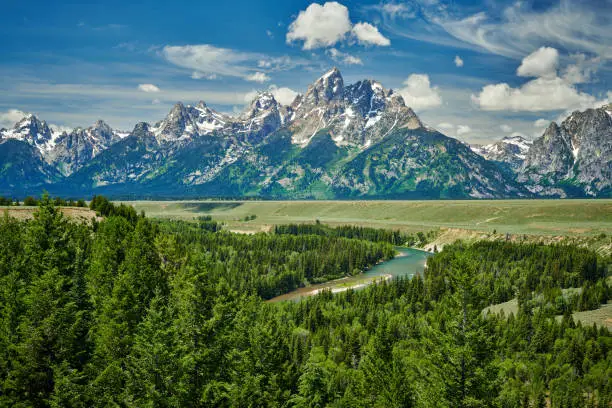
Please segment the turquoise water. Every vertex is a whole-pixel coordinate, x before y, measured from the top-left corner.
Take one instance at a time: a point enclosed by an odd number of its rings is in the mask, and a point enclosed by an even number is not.
[[[424,251],[409,248],[397,247],[398,254],[392,259],[374,266],[369,270],[361,274],[336,280],[297,289],[288,293],[269,300],[270,302],[274,302],[286,300],[298,300],[302,297],[307,296],[311,296],[324,289],[331,289],[333,292],[345,290],[351,287],[358,289],[374,282],[382,280],[389,277],[404,276],[412,277],[417,273],[422,273],[425,267],[427,257],[432,255]]]

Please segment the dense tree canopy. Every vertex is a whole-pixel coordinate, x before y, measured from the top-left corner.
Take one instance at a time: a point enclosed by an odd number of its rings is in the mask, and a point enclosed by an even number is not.
[[[297,302],[268,303],[264,300],[309,283],[354,274],[393,254],[394,234],[347,228],[321,233],[323,227],[277,230],[275,234],[238,235],[225,232],[210,218],[194,222],[152,221],[127,206],[117,206],[100,197],[92,200],[92,208],[105,217],[92,225],[67,220],[48,198],[43,198],[33,220],[17,221],[5,215],[0,221],[0,406],[23,407],[293,407],[608,407],[612,402],[612,362],[609,352],[612,342],[608,329],[573,322],[571,312],[596,308],[611,297],[607,281],[611,260],[577,247],[503,243],[453,244],[429,259],[426,272],[411,279],[403,278],[334,295],[328,292]],[[484,307],[518,297],[518,313],[507,316],[483,313]]]

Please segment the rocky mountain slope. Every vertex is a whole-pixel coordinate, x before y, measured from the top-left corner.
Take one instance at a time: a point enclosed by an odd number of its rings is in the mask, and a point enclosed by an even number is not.
[[[23,187],[36,186],[47,186],[62,179],[61,175],[57,169],[47,163],[43,158],[41,154],[36,147],[22,141],[14,139],[8,139],[0,142],[0,190],[7,194],[15,192],[18,194],[24,191]]]
[[[86,129],[78,128],[68,132],[59,132],[30,114],[12,128],[0,130],[0,158],[6,173],[0,173],[0,192],[7,194],[36,193],[44,188],[58,194],[79,196],[97,193],[136,197],[255,196],[281,198],[486,198],[556,195],[609,194],[610,170],[610,124],[604,120],[609,117],[606,109],[574,114],[557,129],[551,125],[541,140],[532,144],[519,137],[507,138],[495,144],[473,148],[425,126],[397,93],[370,79],[347,85],[336,67],[319,78],[288,106],[282,105],[268,92],[259,93],[240,115],[230,116],[215,111],[202,102],[193,107],[178,102],[164,119],[154,124],[138,123],[132,132],[117,132],[101,121]],[[568,190],[556,185],[565,182],[574,167],[580,171],[571,174],[576,183],[589,188]],[[19,146],[21,160],[14,160],[10,153]],[[32,176],[20,184],[19,179],[26,173]]]
[[[100,120],[88,128],[76,128],[69,132],[53,129],[44,121],[40,121],[36,116],[29,114],[16,123],[12,129],[0,129],[0,141],[13,140],[24,142],[36,148],[45,162],[54,167],[63,175],[67,176],[79,169],[97,155],[128,134],[129,133],[112,130],[109,125]]]
[[[589,109],[583,112],[574,112],[559,125],[554,122],[550,124],[542,136],[535,140],[528,152],[524,163],[518,171],[519,181],[525,184],[530,191],[542,195],[574,196],[583,194],[589,196],[610,196],[612,189],[612,104],[596,109]]]
[[[319,130],[327,129],[337,145],[347,145],[368,146],[378,141],[395,129],[406,128],[415,129],[423,126],[411,108],[405,106],[403,99],[392,91],[384,89],[380,83],[372,80],[364,80],[345,87],[342,77],[338,69],[334,68],[312,84],[304,95],[297,98],[291,106],[292,116],[289,128],[293,134],[293,142],[304,146]]]
[[[497,142],[487,145],[475,145],[471,146],[472,150],[486,159],[489,160],[507,164],[511,169],[519,169],[525,161],[527,153],[532,145],[532,142],[518,135],[516,136],[508,136]]]
[[[472,150],[488,160],[496,161],[511,171],[510,177],[514,177],[532,194],[545,197],[611,197],[612,190],[612,104],[593,109],[588,109],[583,112],[576,111],[559,124],[553,122],[547,127],[542,136],[532,142],[520,137],[507,137],[498,142],[484,146],[472,146]]]

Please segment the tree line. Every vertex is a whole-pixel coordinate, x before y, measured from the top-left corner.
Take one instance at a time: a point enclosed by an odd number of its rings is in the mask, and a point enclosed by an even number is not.
[[[14,198],[0,196],[0,206],[37,206],[40,204],[40,200],[30,196],[25,197],[22,204],[18,199]],[[56,197],[51,200],[55,206],[85,207],[87,206],[85,200],[81,199],[77,200],[76,201],[72,199],[66,200],[60,197]]]
[[[419,232],[412,234],[404,233],[398,230],[379,229],[375,228],[347,225],[332,227],[321,223],[318,219],[314,224],[298,224],[276,225],[274,228],[274,234],[303,235],[315,235],[339,237],[351,238],[371,241],[374,242],[386,242],[398,246],[406,246],[423,245],[427,243],[435,236],[435,232],[431,231],[427,233]]]

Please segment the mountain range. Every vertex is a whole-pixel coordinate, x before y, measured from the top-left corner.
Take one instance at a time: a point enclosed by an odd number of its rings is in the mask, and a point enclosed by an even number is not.
[[[508,137],[487,146],[470,146],[424,125],[399,94],[385,88],[376,80],[363,80],[346,86],[339,70],[334,68],[319,78],[289,105],[281,105],[270,92],[260,92],[241,114],[232,116],[217,112],[201,102],[194,106],[175,105],[165,119],[153,124],[141,122],[130,132],[118,131],[100,120],[87,128],[61,130],[30,114],[15,124],[13,129],[0,129],[0,194],[12,196],[38,194],[43,190],[68,197],[80,197],[98,193],[118,197],[251,197],[290,199],[411,198],[608,197],[612,196],[612,105],[574,113],[559,124],[552,122],[542,136],[531,142],[519,136]]]

